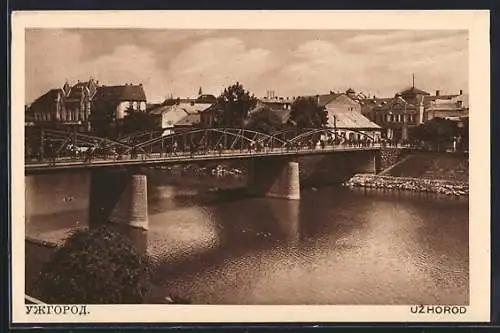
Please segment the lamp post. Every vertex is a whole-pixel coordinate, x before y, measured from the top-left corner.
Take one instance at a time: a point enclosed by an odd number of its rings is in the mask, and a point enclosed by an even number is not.
[[[403,122],[402,138],[403,142],[407,141],[408,139],[408,131],[407,116],[408,118],[407,111],[407,104],[405,101],[404,105]]]
[[[335,140],[337,140],[338,139],[337,134],[336,118],[336,117],[337,116],[333,115],[334,128],[334,132]]]

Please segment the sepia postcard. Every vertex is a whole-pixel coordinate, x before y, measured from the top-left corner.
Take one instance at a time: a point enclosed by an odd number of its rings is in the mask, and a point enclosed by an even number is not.
[[[489,11],[80,11],[14,12],[12,16],[11,93],[11,282],[12,323],[16,324],[71,323],[103,323],[484,322],[490,321],[490,168]]]

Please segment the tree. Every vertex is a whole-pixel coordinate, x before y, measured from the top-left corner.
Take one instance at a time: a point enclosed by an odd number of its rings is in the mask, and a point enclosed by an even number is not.
[[[243,127],[250,111],[257,103],[257,98],[252,94],[244,89],[242,85],[237,82],[224,90],[220,96],[217,99],[215,107],[216,114],[215,115],[215,123],[217,127],[235,127],[239,128]]]
[[[301,128],[317,128],[322,127],[326,125],[328,120],[327,114],[324,107],[318,105],[315,99],[311,97],[300,97],[295,100],[291,106],[290,120],[296,127]]]
[[[459,134],[456,122],[452,121],[452,120],[436,117],[422,124],[417,127],[414,134],[417,140],[418,140],[432,144],[434,148],[439,150],[444,145],[453,141],[453,137],[457,136]]]
[[[115,116],[114,111],[117,106],[110,103],[104,103],[100,102],[92,112],[89,119],[91,126],[92,132],[98,136],[105,137],[112,137],[116,135],[115,126]]]
[[[269,134],[284,128],[284,124],[282,118],[275,112],[267,106],[260,106],[249,115],[248,120],[245,127],[256,131]]]
[[[126,111],[126,114],[120,125],[120,134],[125,135],[136,132],[153,130],[156,126],[156,122],[154,117],[152,114],[138,110],[135,110],[129,107]]]
[[[41,272],[39,289],[42,301],[49,303],[70,304],[138,304],[143,302],[149,290],[151,276],[147,257],[139,254],[129,240],[118,233],[113,232],[105,227],[91,230],[77,230],[66,241],[63,247],[57,250],[52,260],[44,265]]]

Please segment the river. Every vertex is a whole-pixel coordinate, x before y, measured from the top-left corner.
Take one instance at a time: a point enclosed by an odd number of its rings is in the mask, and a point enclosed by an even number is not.
[[[303,189],[299,201],[263,198],[240,197],[207,191],[214,187],[238,187],[244,180],[237,178],[219,180],[214,177],[189,177],[182,181],[157,171],[148,183],[150,229],[145,235],[148,252],[159,264],[154,282],[157,301],[169,295],[185,298],[196,304],[437,304],[469,304],[468,205],[466,201],[419,194],[356,191],[338,186],[329,186]],[[60,240],[66,232],[87,224],[89,177],[85,172],[26,177],[26,236],[43,240]]]

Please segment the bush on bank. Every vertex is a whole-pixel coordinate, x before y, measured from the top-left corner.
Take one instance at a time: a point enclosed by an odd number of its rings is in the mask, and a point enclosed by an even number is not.
[[[147,257],[138,253],[130,241],[123,236],[104,227],[88,230],[77,230],[69,237],[63,246],[56,251],[52,260],[44,265],[42,269],[39,287],[40,296],[44,302],[64,304],[136,304],[143,303],[150,286],[150,274]]]

